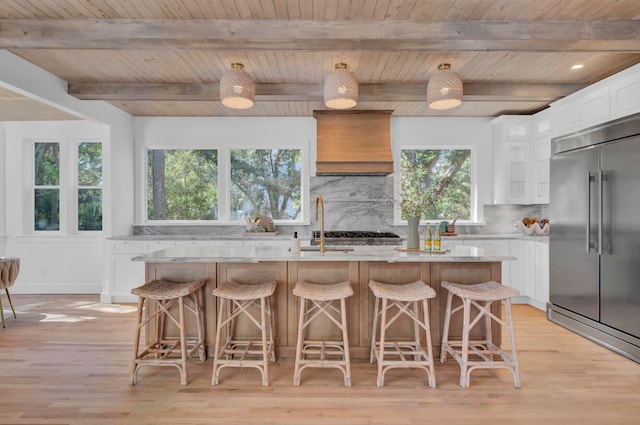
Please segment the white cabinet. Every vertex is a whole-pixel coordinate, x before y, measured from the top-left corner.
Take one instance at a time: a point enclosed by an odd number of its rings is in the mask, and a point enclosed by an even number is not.
[[[543,136],[533,140],[532,145],[531,167],[532,171],[531,186],[531,203],[538,204],[544,204],[549,203],[550,175],[551,136]]]
[[[609,86],[605,85],[597,88],[590,87],[587,92],[582,95],[568,97],[552,104],[554,120],[553,125],[557,136],[569,133],[608,121],[611,113]]]
[[[138,298],[131,294],[131,289],[145,283],[145,262],[131,260],[137,256],[178,246],[207,247],[211,246],[226,247],[240,247],[244,244],[266,244],[271,245],[283,243],[288,243],[288,240],[278,241],[245,241],[241,239],[233,240],[199,239],[171,240],[161,239],[159,240],[122,240],[108,241],[108,264],[107,277],[104,289],[101,295],[101,302],[105,303],[120,302],[136,302]]]
[[[502,116],[491,121],[493,138],[494,168],[494,204],[526,204],[530,200],[531,162],[531,151],[530,116]]]
[[[530,203],[537,204],[545,204],[549,202],[550,172],[551,142],[553,126],[552,122],[551,109],[546,109],[533,116],[532,121],[531,168]]]
[[[547,241],[534,241],[535,258],[536,266],[535,288],[534,303],[531,304],[545,311],[549,298],[549,245]]]
[[[166,249],[176,245],[175,241],[160,240],[152,241],[122,240],[120,241],[108,241],[108,265],[107,280],[104,290],[101,294],[101,302],[105,303],[118,302],[135,302],[137,298],[130,293],[132,289],[145,283],[145,263],[131,260],[136,256],[155,251]]]
[[[520,294],[511,301],[516,304],[528,304],[545,311],[549,296],[549,247],[547,238],[530,237],[526,239],[488,239],[464,238],[455,240],[456,245],[474,246],[484,249],[487,255],[510,255],[516,259],[502,262],[502,283],[519,290]]]
[[[259,236],[254,238],[248,238],[242,241],[244,246],[267,246],[290,247],[290,239],[286,238],[279,238],[275,239],[273,238],[265,239],[261,239]],[[301,246],[303,245],[303,241],[301,239]]]
[[[524,275],[521,277],[524,283],[524,294],[529,297],[528,304],[545,311],[549,296],[549,249],[548,240],[537,239],[533,236],[530,240],[521,241],[525,243],[523,262],[522,261]]]
[[[618,118],[635,113],[640,112],[640,71],[619,79],[611,84],[610,89],[610,106],[612,117],[612,119]]]
[[[520,296],[513,301],[516,303],[528,303],[530,295],[530,291],[528,287],[528,281],[527,277],[528,269],[528,260],[526,248],[526,242],[523,240],[515,239],[510,241],[510,255],[516,258],[510,262],[510,273],[508,285],[516,289],[520,292]]]
[[[144,252],[149,253],[166,249],[171,248],[176,246],[176,241],[172,240],[157,240],[155,241],[150,241],[146,242],[146,246]]]
[[[107,265],[108,263],[107,278],[101,297],[101,303],[124,302],[131,302],[136,300],[131,294],[131,289],[144,283],[145,269],[144,263],[132,261],[132,258],[145,252],[147,248],[147,243],[143,241],[107,241],[108,248]]]
[[[465,246],[474,246],[483,249],[486,255],[510,255],[510,244],[508,239],[481,239],[483,240],[475,239],[467,239],[464,243]],[[512,286],[511,267],[511,261],[502,261],[502,283],[509,286]]]

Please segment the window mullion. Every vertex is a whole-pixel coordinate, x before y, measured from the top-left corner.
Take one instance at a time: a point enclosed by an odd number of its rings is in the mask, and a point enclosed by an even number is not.
[[[222,222],[230,222],[230,206],[229,197],[231,188],[230,169],[230,151],[229,147],[221,147],[218,151],[218,204],[219,220]]]

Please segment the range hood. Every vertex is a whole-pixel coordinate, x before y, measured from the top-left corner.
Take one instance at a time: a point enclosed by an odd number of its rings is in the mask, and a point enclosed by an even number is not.
[[[314,116],[317,121],[317,152],[316,175],[320,176],[341,175],[387,175],[393,173],[393,160],[390,139],[390,117],[393,111],[387,110],[355,110],[353,111],[314,111]]]

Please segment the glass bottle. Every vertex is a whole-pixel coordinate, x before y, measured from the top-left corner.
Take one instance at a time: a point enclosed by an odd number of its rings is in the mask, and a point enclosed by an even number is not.
[[[431,251],[432,247],[432,235],[430,227],[427,225],[426,227],[424,245],[424,250],[427,251]]]
[[[440,236],[440,232],[438,227],[436,227],[434,232],[433,243],[433,251],[438,252],[441,250],[441,243]]]

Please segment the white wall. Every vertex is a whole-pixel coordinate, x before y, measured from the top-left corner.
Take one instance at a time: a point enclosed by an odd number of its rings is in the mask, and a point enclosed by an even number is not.
[[[66,82],[51,74],[29,63],[5,50],[0,50],[0,85],[11,89],[34,99],[78,116],[92,122],[106,125],[110,134],[107,143],[110,150],[112,185],[116,190],[105,192],[105,198],[119,207],[113,209],[109,225],[110,231],[114,234],[125,234],[129,232],[134,215],[132,200],[134,196],[133,178],[134,172],[133,137],[133,117],[103,101],[84,101],[68,95]]]
[[[0,50],[0,85],[46,104],[75,115],[87,121],[50,123],[33,122],[3,123],[0,141],[0,201],[0,255],[21,257],[21,270],[13,290],[14,293],[100,293],[106,277],[105,238],[111,235],[129,233],[134,219],[134,172],[133,117],[103,101],[83,101],[68,95],[66,82],[4,50]],[[20,183],[23,140],[40,131],[72,134],[77,130],[90,128],[103,140],[104,170],[105,181],[103,192],[105,207],[105,231],[98,237],[71,235],[33,235],[25,231]]]
[[[275,147],[285,147],[296,146],[308,151],[308,169],[310,175],[315,175],[316,149],[316,120],[311,117],[262,117],[258,118],[220,117],[209,118],[191,117],[135,118],[136,160],[136,193],[143,196],[136,196],[136,218],[139,223],[143,223],[146,206],[144,196],[146,173],[145,148],[175,148],[176,144],[191,148],[210,148],[255,146],[256,141]],[[399,146],[429,147],[452,146],[471,148],[476,159],[475,177],[478,184],[478,192],[474,194],[478,201],[479,208],[475,215],[477,219],[482,220],[482,205],[490,203],[492,198],[492,185],[491,127],[489,118],[413,118],[391,117],[391,135],[394,159],[399,156]],[[225,161],[220,161],[222,178],[228,177]],[[309,203],[303,199],[302,205],[305,206]],[[308,190],[303,189],[303,194],[308,195]],[[308,182],[303,175],[304,185]]]
[[[146,149],[174,148],[178,146],[196,149],[223,149],[219,154],[228,156],[228,148],[258,148],[262,146],[274,148],[300,148],[304,159],[308,158],[307,166],[302,169],[303,217],[308,217],[306,207],[309,203],[307,199],[309,192],[309,174],[315,174],[316,148],[316,123],[314,117],[154,117],[154,118],[135,118],[136,168],[135,182],[136,192],[136,220],[140,223],[144,222],[146,211],[145,189],[146,179]],[[228,159],[219,158],[219,179],[229,180]],[[223,208],[226,197],[226,192],[219,192],[221,219],[225,213]]]
[[[308,185],[308,176],[315,174],[316,148],[316,122],[312,117],[210,118],[184,117],[166,118],[134,118],[104,102],[79,100],[68,95],[65,82],[6,51],[0,51],[0,84],[36,99],[84,118],[87,122],[53,123],[3,123],[0,129],[0,192],[0,255],[13,255],[22,257],[22,267],[14,293],[99,293],[106,278],[105,240],[108,236],[130,234],[132,224],[145,220],[145,148],[180,145],[192,147],[254,146],[257,140],[270,146],[301,147],[309,160],[303,182]],[[23,208],[14,209],[13,203],[22,203],[22,191],[12,186],[20,172],[23,140],[41,132],[53,131],[71,134],[79,129],[96,131],[105,141],[105,159],[105,232],[99,237],[68,235],[51,237],[29,234],[24,227]],[[393,145],[437,146],[446,145],[475,146],[479,164],[484,171],[491,167],[490,149],[485,149],[491,142],[491,130],[487,119],[463,118],[391,118],[391,132]],[[491,173],[478,173],[480,187],[491,189]],[[477,196],[480,204],[489,202],[492,195],[481,190]],[[302,191],[308,196],[308,186]]]
[[[0,122],[0,256],[6,256],[6,221],[5,217],[7,208],[6,209],[7,201],[6,203],[5,188],[6,182],[5,177],[6,173],[5,158],[5,135],[4,124]]]
[[[436,147],[453,146],[463,148],[471,148],[475,159],[473,172],[476,183],[477,192],[472,195],[476,201],[472,204],[478,208],[473,215],[479,223],[483,221],[483,205],[491,204],[493,183],[492,132],[489,118],[453,118],[449,117],[437,118],[425,118],[400,117],[391,119],[391,132],[394,160],[399,157],[400,146],[407,147]],[[395,161],[396,172],[399,172],[399,163]],[[395,189],[399,191],[399,186]]]

